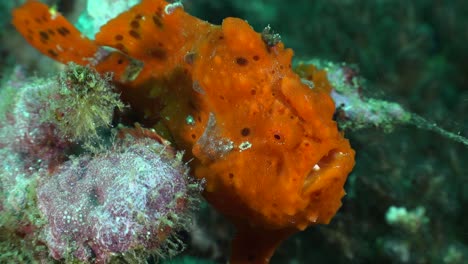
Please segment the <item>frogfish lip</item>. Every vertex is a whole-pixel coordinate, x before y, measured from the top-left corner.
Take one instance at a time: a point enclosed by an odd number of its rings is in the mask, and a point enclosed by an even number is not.
[[[311,168],[304,180],[301,194],[302,198],[308,200],[308,204],[303,213],[304,220],[303,225],[309,224],[328,223],[335,214],[341,205],[341,199],[345,194],[343,187],[346,180],[347,176],[354,166],[354,151],[350,148],[344,148],[338,147],[330,150],[316,163]]]
[[[351,166],[347,165],[349,159],[353,159],[354,153],[344,152],[339,149],[331,149],[328,153],[321,158],[311,169],[304,180],[302,192],[304,194],[308,193],[315,183],[320,180],[324,177],[341,177],[343,174],[345,178],[347,174],[343,170]]]

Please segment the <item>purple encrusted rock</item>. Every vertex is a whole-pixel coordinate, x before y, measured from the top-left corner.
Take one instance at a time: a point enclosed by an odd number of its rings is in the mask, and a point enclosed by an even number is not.
[[[130,253],[156,253],[166,255],[179,246],[178,240],[173,237],[174,233],[188,225],[190,218],[190,212],[198,198],[202,186],[189,178],[187,165],[182,162],[180,153],[176,153],[168,146],[149,138],[136,140],[128,135],[126,140],[122,141],[105,153],[89,156],[82,156],[66,162],[38,188],[38,206],[48,221],[44,229],[43,242],[48,246],[53,259],[74,258],[84,262],[107,263],[112,256]]]
[[[59,135],[54,124],[49,122],[44,118],[43,114],[49,106],[48,96],[53,93],[57,86],[55,79],[26,79],[22,76],[22,72],[21,68],[17,68],[12,76],[0,93],[0,148],[7,148],[16,153],[22,156],[25,168],[29,170],[31,169],[46,168],[52,169],[66,159],[66,154],[71,147],[71,143]]]

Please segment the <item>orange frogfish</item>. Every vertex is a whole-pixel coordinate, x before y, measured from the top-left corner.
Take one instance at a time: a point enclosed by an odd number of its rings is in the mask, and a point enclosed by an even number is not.
[[[267,41],[265,34],[256,33],[243,19],[225,18],[221,26],[213,25],[187,14],[179,4],[170,4],[162,0],[142,0],[140,4],[121,14],[103,26],[93,40],[87,39],[62,16],[37,1],[29,1],[14,11],[13,23],[26,40],[44,54],[63,63],[73,62],[94,67],[101,72],[112,72],[124,100],[129,103],[137,121],[156,130],[172,142],[178,149],[185,150],[194,177],[206,180],[205,198],[235,225],[237,232],[232,244],[231,263],[268,263],[277,246],[290,235],[314,224],[328,224],[339,208],[344,192],[343,185],[354,164],[354,152],[332,118],[335,108],[329,93],[330,89],[325,72],[315,71],[304,81],[291,69],[292,50],[284,47],[283,43]]]

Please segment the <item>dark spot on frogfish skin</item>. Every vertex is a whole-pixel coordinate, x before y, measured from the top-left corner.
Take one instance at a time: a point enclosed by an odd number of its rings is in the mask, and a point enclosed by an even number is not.
[[[130,26],[134,29],[138,29],[140,26],[139,22],[135,20],[133,20],[130,24]]]
[[[40,31],[39,34],[42,40],[47,40],[49,39],[49,35],[46,33],[48,32]]]
[[[139,20],[143,18],[144,17],[140,14],[136,14],[138,15],[135,15],[134,19],[137,20]]]
[[[244,137],[249,135],[250,133],[250,129],[246,127],[241,130],[241,135],[244,136]]]
[[[237,57],[236,59],[236,63],[240,66],[246,66],[248,64],[248,60],[246,58],[242,57]]]
[[[130,30],[129,33],[130,36],[136,39],[140,39],[141,38],[140,34],[136,31],[134,30]]]
[[[121,51],[125,53],[126,53],[126,47],[121,43],[119,43],[115,45],[115,49],[116,48]]]
[[[48,51],[49,52],[47,53],[53,57],[57,57],[58,56],[57,52],[53,51],[55,50],[49,49]]]
[[[163,24],[161,16],[157,14],[154,14],[152,17],[153,22],[157,27],[162,28],[163,26]]]
[[[149,55],[153,58],[159,60],[165,60],[167,57],[167,53],[164,49],[160,48],[154,48],[150,50],[149,51]]]
[[[57,29],[57,31],[60,35],[65,36],[71,32],[65,27],[61,27]]]

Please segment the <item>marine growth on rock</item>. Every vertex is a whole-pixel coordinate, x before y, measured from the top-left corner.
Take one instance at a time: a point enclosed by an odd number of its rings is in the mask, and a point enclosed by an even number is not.
[[[170,148],[152,139],[136,139],[128,135],[125,140],[116,144],[109,151],[93,156],[83,156],[70,160],[59,167],[54,175],[45,178],[38,189],[38,205],[47,220],[44,230],[44,241],[55,259],[77,259],[84,262],[107,263],[113,256],[126,255],[147,256],[153,253],[165,256],[169,256],[181,250],[183,246],[174,234],[189,223],[190,216],[188,212],[192,209],[197,201],[196,196],[201,187],[187,176],[188,169],[181,159],[181,155],[176,155]]]

